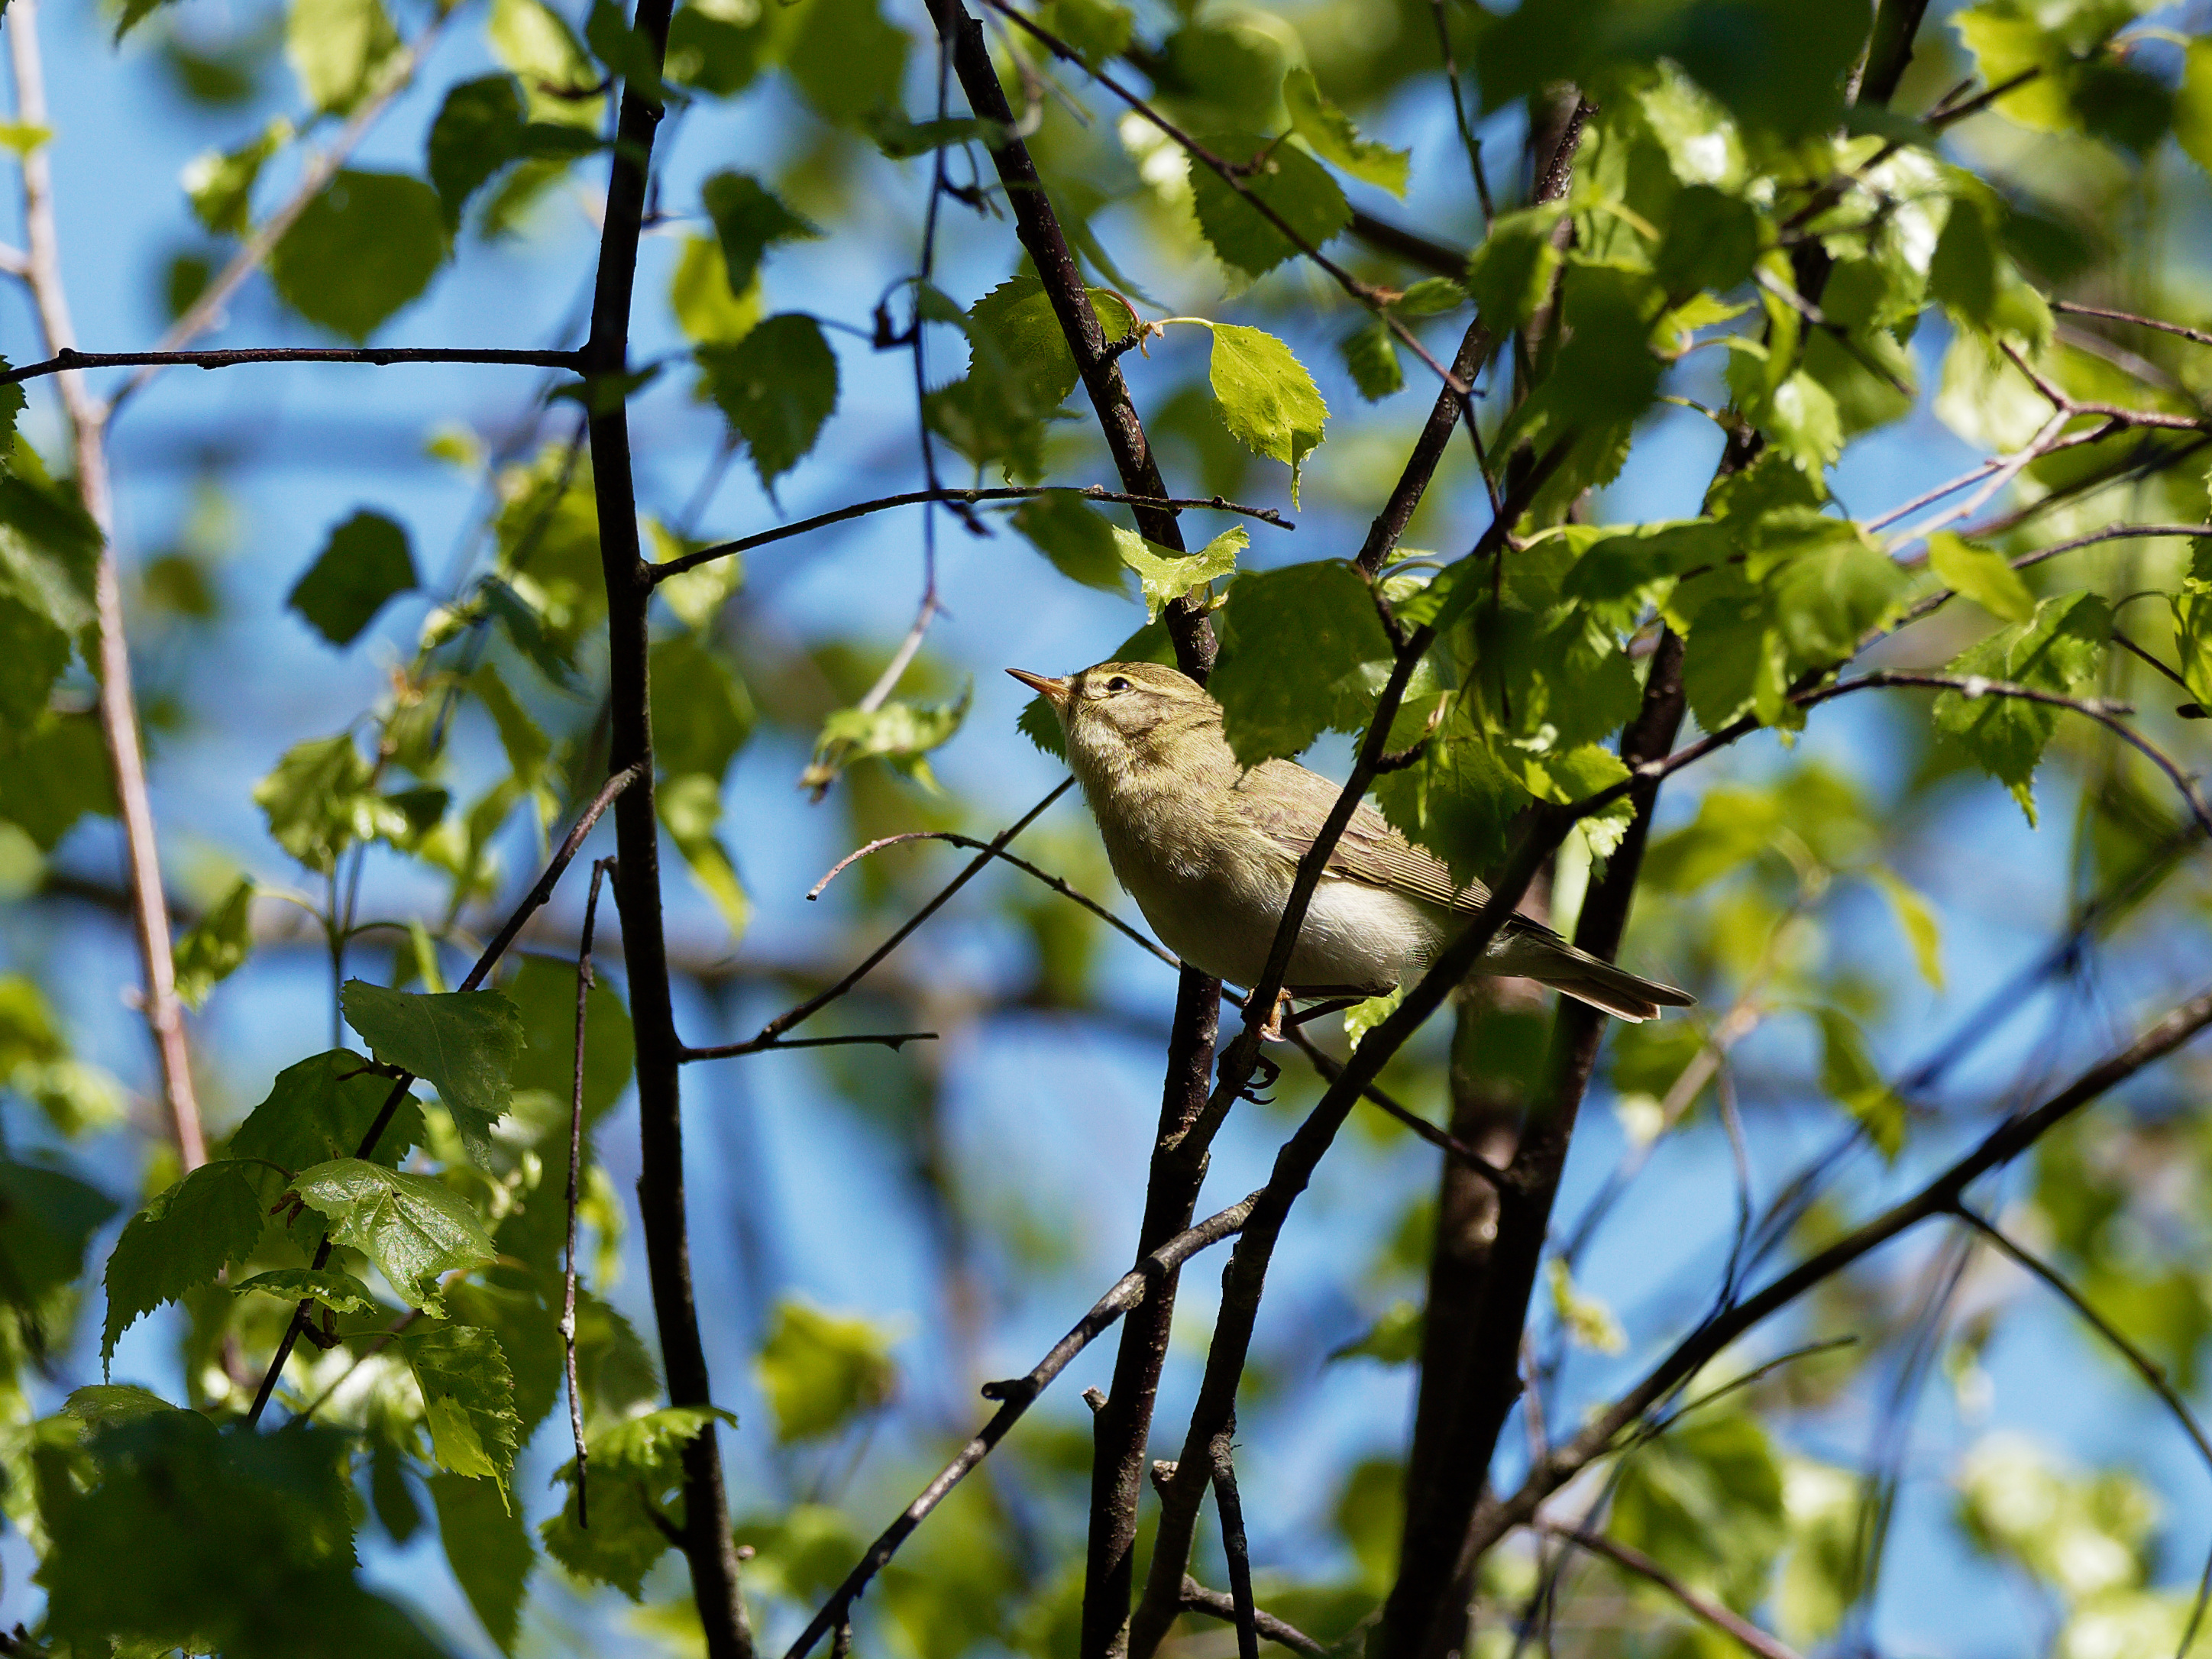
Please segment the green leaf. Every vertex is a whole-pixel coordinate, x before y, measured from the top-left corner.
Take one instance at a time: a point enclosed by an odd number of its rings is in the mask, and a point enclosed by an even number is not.
[[[697,636],[687,634],[656,641],[650,647],[648,664],[655,763],[671,774],[698,773],[720,782],[732,760],[751,736],[756,714],[743,682],[724,659]]]
[[[703,631],[720,615],[726,604],[744,586],[744,562],[741,555],[726,554],[656,581],[654,593],[685,626]],[[654,520],[647,521],[654,545],[656,562],[663,563],[701,549],[705,544],[675,537]]]
[[[1291,69],[1283,82],[1282,96],[1295,131],[1310,143],[1319,155],[1365,182],[1375,185],[1402,198],[1406,193],[1411,153],[1361,137],[1351,118],[1321,91],[1310,70],[1302,66]]]
[[[252,947],[250,913],[257,886],[248,876],[235,883],[227,896],[203,916],[174,945],[173,955],[177,995],[195,1011],[202,1007],[212,988],[243,964]]]
[[[262,1273],[228,1287],[237,1294],[257,1291],[289,1303],[308,1298],[337,1313],[379,1314],[384,1310],[366,1285],[354,1275],[336,1268],[283,1268]]]
[[[1055,491],[1024,501],[1012,516],[1016,527],[1065,575],[1082,585],[1115,592],[1126,591],[1126,575],[1112,525],[1072,491]]]
[[[560,1314],[564,1303],[563,1255],[565,1212],[560,1180],[543,1181],[519,1214],[513,1213],[501,1224],[495,1241],[506,1260],[448,1286],[447,1295],[453,1323],[489,1330],[495,1335],[512,1371],[519,1443],[525,1445],[560,1397],[564,1370]],[[587,1386],[591,1379],[589,1344],[582,1333],[587,1324],[585,1289],[579,1285],[579,1382]],[[587,1392],[586,1414],[597,1408]],[[564,1110],[558,1121],[564,1136],[567,1119]]]
[[[953,703],[928,707],[889,700],[873,710],[854,707],[836,710],[825,718],[811,764],[801,778],[801,787],[820,789],[841,771],[863,759],[878,758],[933,789],[935,786],[926,761],[927,754],[951,739],[962,725],[972,699],[972,679]]]
[[[427,142],[427,173],[442,204],[447,227],[457,229],[470,197],[523,154],[527,109],[522,88],[512,75],[495,74],[456,84],[449,90],[432,125]]]
[[[503,1654],[515,1652],[522,1602],[538,1557],[520,1510],[506,1503],[495,1485],[441,1472],[428,1482],[439,1519],[441,1540],[453,1575],[491,1639]]]
[[[1749,1414],[1711,1408],[1694,1413],[1623,1462],[1607,1531],[1620,1541],[1646,1554],[1681,1581],[1742,1610],[1755,1603],[1765,1589],[1767,1571],[1784,1536],[1782,1480],[1765,1430]]]
[[[450,236],[439,195],[429,185],[409,175],[347,169],[337,173],[278,241],[270,257],[270,273],[280,296],[305,319],[359,343],[423,292],[449,252]]]
[[[427,1177],[405,1174],[356,1158],[343,1157],[299,1172],[291,1187],[303,1204],[328,1218],[330,1237],[338,1244],[364,1251],[407,1304],[441,1318],[444,1310],[436,1280],[447,1272],[468,1270],[494,1261],[495,1252],[477,1212],[451,1188]]]
[[[1193,161],[1189,173],[1194,209],[1201,234],[1224,264],[1255,278],[1301,251],[1297,242],[1252,203],[1261,203],[1307,246],[1317,250],[1351,223],[1351,208],[1334,179],[1304,151],[1248,133],[1212,137],[1206,146],[1234,168],[1252,167],[1237,179],[1241,191],[1206,165]]]
[[[761,319],[764,303],[757,281],[741,295],[732,294],[720,242],[708,237],[688,236],[671,281],[670,303],[679,325],[696,344],[729,345],[743,338]]]
[[[1036,9],[1042,25],[1073,48],[1086,67],[1096,70],[1127,49],[1133,34],[1134,17],[1130,9],[1112,0],[1049,0]]]
[[[1338,346],[1346,368],[1362,397],[1370,402],[1378,401],[1401,390],[1405,383],[1395,339],[1384,319],[1375,316],[1340,340]]]
[[[142,1315],[214,1280],[226,1267],[244,1262],[261,1238],[264,1206],[245,1164],[238,1160],[218,1160],[204,1164],[156,1197],[125,1225],[107,1261],[105,1278],[107,1306],[101,1348],[104,1374],[120,1336]]]
[[[285,32],[285,53],[298,76],[306,101],[316,111],[347,114],[380,87],[384,73],[401,51],[399,38],[380,0],[289,0]]]
[[[60,1171],[0,1158],[0,1301],[36,1320],[41,1306],[55,1291],[82,1279],[85,1253],[92,1236],[114,1215],[118,1206],[100,1192]],[[162,1270],[157,1264],[150,1270],[156,1277]]]
[[[2018,340],[2033,352],[2040,351],[2051,338],[2052,319],[2047,303],[2020,275],[2012,260],[2002,249],[1997,218],[2002,205],[1989,199],[1986,187],[1975,181],[1968,192],[1954,198],[1928,270],[1928,292],[1962,325],[1985,335]]]
[[[1367,999],[1344,1011],[1343,1025],[1348,1048],[1355,1051],[1367,1034],[1389,1018],[1403,1001],[1405,988],[1401,986],[1380,996]]]
[[[805,100],[823,118],[837,125],[854,125],[870,113],[897,104],[910,40],[906,33],[884,20],[875,0],[805,0],[796,7],[796,24],[784,47],[785,68]]]
[[[242,238],[251,228],[250,198],[262,168],[295,135],[289,118],[274,117],[258,137],[232,152],[205,152],[186,166],[181,179],[196,216],[205,228],[216,234]]]
[[[1929,563],[1936,574],[1950,588],[1978,605],[2002,621],[2016,623],[2025,623],[2033,615],[2037,602],[2026,583],[2001,553],[1968,543],[1952,532],[1938,531],[1928,537]]]
[[[432,1445],[432,1460],[441,1469],[473,1480],[490,1479],[504,1509],[520,1426],[514,1406],[514,1383],[504,1352],[492,1332],[477,1327],[447,1326],[396,1343],[409,1362],[422,1391]]]
[[[712,174],[702,186],[702,199],[716,234],[724,260],[726,285],[732,298],[743,295],[753,283],[767,250],[781,242],[799,240],[817,240],[823,234],[819,228],[787,206],[750,175],[724,170]]]
[[[593,0],[586,20],[585,35],[586,46],[594,57],[625,89],[656,108],[665,104],[667,97],[659,78],[659,49],[652,36],[632,22],[615,0]]]
[[[1291,468],[1291,498],[1296,506],[1303,458],[1322,441],[1328,410],[1311,377],[1284,342],[1255,328],[1216,324],[1210,366],[1211,386],[1219,411],[1231,433],[1255,453],[1285,462]]]
[[[1157,622],[1164,607],[1192,590],[1233,574],[1238,552],[1249,544],[1249,533],[1237,526],[1219,534],[1195,554],[1182,554],[1117,526],[1111,527],[1120,561],[1139,576],[1149,622]]]
[[[718,4],[688,4],[678,8],[672,20],[663,72],[668,82],[721,97],[732,96],[750,86],[767,64],[772,52],[773,14],[763,6],[751,10]]]
[[[1607,1355],[1620,1353],[1626,1346],[1626,1335],[1607,1304],[1577,1285],[1566,1260],[1554,1255],[1546,1265],[1553,1315],[1562,1332],[1573,1345]]]
[[[1656,271],[1672,295],[1686,295],[1704,289],[1723,295],[1751,280],[1763,238],[1761,216],[1750,203],[1707,185],[1695,184],[1684,188],[1674,198],[1655,263]]]
[[[1074,389],[1079,377],[1066,335],[1041,281],[1033,275],[1017,273],[977,300],[967,316],[971,347],[970,375],[981,384],[989,384],[994,395],[1018,399],[1025,413],[1039,416],[1059,406]],[[1085,292],[1106,340],[1110,343],[1125,337],[1133,325],[1129,308],[1119,296],[1103,289],[1087,289]]]
[[[1382,627],[1370,586],[1350,563],[1333,560],[1236,575],[1217,620],[1221,653],[1207,686],[1224,708],[1224,734],[1241,766],[1303,752],[1323,730],[1363,731],[1392,661],[1391,645]]]
[[[1893,1163],[1903,1147],[1907,1116],[1905,1103],[1887,1084],[1869,1054],[1862,1032],[1850,1017],[1832,1007],[1815,1011],[1822,1032],[1821,1087],[1859,1120],[1887,1163]]]
[[[92,1429],[132,1422],[153,1414],[176,1410],[166,1399],[150,1390],[134,1385],[99,1384],[81,1386],[69,1393],[64,1409]]]
[[[490,664],[481,665],[463,682],[493,719],[512,773],[519,783],[535,786],[551,752],[551,743]]]
[[[277,1074],[267,1095],[232,1135],[229,1149],[233,1156],[294,1171],[358,1154],[362,1142],[396,1085],[392,1079],[372,1069],[362,1056],[341,1048],[297,1062]],[[405,1097],[368,1155],[372,1162],[392,1165],[423,1139],[424,1128],[417,1100]],[[287,1188],[284,1178],[256,1164],[251,1170],[265,1208]]]
[[[569,26],[558,13],[538,0],[493,0],[488,36],[496,58],[523,87],[532,121],[568,125],[595,133],[603,122],[606,100],[593,91],[602,78]]]
[[[721,790],[719,780],[699,774],[684,774],[666,778],[655,791],[658,815],[702,890],[715,905],[733,939],[742,937],[750,921],[750,904],[726,851],[716,833],[721,813]]]
[[[659,1522],[669,1520],[665,1506],[683,1479],[681,1455],[685,1446],[719,1419],[735,1425],[731,1414],[709,1407],[670,1407],[613,1423],[588,1435],[589,1527],[579,1525],[575,1502],[576,1468],[573,1459],[556,1474],[571,1488],[560,1513],[540,1526],[540,1535],[549,1553],[580,1579],[613,1585],[634,1601],[641,1600],[645,1575],[671,1546]]]
[[[2110,608],[2099,595],[2085,592],[2046,599],[2038,605],[2031,620],[1998,631],[1954,659],[1947,672],[2028,686],[2063,695],[2074,695],[2091,684],[2112,629]],[[2011,789],[2032,825],[2035,821],[2032,782],[2034,769],[2057,725],[2060,711],[2048,705],[2013,697],[1989,696],[1972,698],[1948,690],[1936,699],[1932,713],[1936,726],[1960,741],[1974,761]]]
[[[502,989],[518,1009],[526,1042],[509,1075],[515,1090],[540,1090],[561,1103],[562,1124],[572,1097],[575,1033],[575,969],[574,963],[534,955],[522,956],[519,972]],[[586,1000],[584,1109],[587,1126],[613,1106],[628,1085],[635,1058],[631,1023],[620,998],[603,978],[596,976]]]
[[[1425,1320],[1422,1308],[1409,1300],[1399,1300],[1384,1311],[1360,1338],[1329,1352],[1326,1364],[1352,1358],[1368,1358],[1387,1365],[1409,1364],[1419,1358],[1424,1335]]]
[[[756,1363],[756,1376],[776,1418],[778,1441],[786,1443],[833,1435],[857,1415],[876,1409],[891,1398],[898,1372],[889,1354],[890,1335],[863,1317],[830,1314],[793,1299],[778,1303],[770,1331]]]
[[[332,644],[342,647],[350,644],[390,599],[419,585],[407,535],[403,526],[384,514],[362,508],[331,531],[322,551],[291,591],[286,602]]]
[[[2185,48],[2182,78],[2173,111],[2173,133],[2182,149],[2202,168],[2212,173],[2212,40],[2192,40]]]
[[[761,321],[732,346],[702,346],[698,352],[708,392],[738,435],[747,444],[763,487],[769,487],[812,449],[822,427],[838,404],[838,364],[812,316],[785,313]]]
[[[1553,238],[1566,208],[1563,203],[1552,203],[1499,215],[1492,222],[1487,237],[1469,259],[1467,283],[1486,325],[1496,334],[1524,325],[1549,297],[1561,258]]]
[[[1875,865],[1867,872],[1887,900],[1901,930],[1911,948],[1917,968],[1929,988],[1940,994],[1944,987],[1939,927],[1934,912],[1925,897],[1887,866]]]
[[[1456,883],[1478,878],[1504,855],[1508,826],[1531,799],[1526,785],[1501,759],[1489,733],[1481,727],[1467,697],[1454,697],[1417,761],[1378,780],[1375,792],[1378,805],[1391,825],[1447,862]]]
[[[96,716],[89,713],[12,714],[5,695],[0,695],[0,818],[21,827],[41,852],[50,852],[83,815],[114,816],[116,806],[105,744]],[[6,639],[7,603],[0,600],[0,664],[9,660],[4,653],[21,643]],[[16,718],[27,719],[29,724],[7,730]],[[47,691],[40,686],[34,696],[42,703]]]
[[[346,1021],[368,1041],[378,1060],[411,1072],[436,1087],[472,1158],[482,1166],[490,1163],[490,1131],[511,1103],[510,1072],[526,1042],[520,1012],[507,997],[495,991],[418,994],[394,991],[354,978],[343,986],[341,1001]]]
[[[441,1651],[398,1607],[367,1591],[356,1580],[347,1466],[356,1435],[301,1423],[276,1434],[221,1428],[197,1411],[151,1411],[90,1432],[78,1468],[40,1482],[40,1510],[52,1540],[36,1575],[48,1595],[42,1634],[76,1653],[156,1653],[179,1648],[257,1659],[312,1651],[340,1659],[437,1659]],[[312,1608],[319,1628],[302,1637],[300,1609]]]

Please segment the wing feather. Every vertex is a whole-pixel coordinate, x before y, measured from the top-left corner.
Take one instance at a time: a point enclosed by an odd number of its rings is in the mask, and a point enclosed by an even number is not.
[[[1405,839],[1373,809],[1359,805],[1332,852],[1327,868],[1331,873],[1407,896],[1453,912],[1472,913],[1489,899],[1488,889],[1478,880],[1457,885],[1443,862]],[[1320,828],[1340,793],[1340,786],[1290,761],[1271,760],[1249,773],[1231,792],[1251,828],[1296,861],[1310,852]],[[1249,787],[1255,780],[1264,781],[1264,789]]]

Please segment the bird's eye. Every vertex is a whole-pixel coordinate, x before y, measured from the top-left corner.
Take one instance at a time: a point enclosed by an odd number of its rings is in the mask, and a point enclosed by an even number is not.
[[[1105,691],[1110,694],[1126,691],[1131,688],[1131,682],[1126,677],[1115,676],[1108,680],[1104,687]]]

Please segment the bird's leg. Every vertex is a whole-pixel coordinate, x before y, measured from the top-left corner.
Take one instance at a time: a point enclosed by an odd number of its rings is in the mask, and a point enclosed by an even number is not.
[[[1281,1042],[1284,1038],[1285,1021],[1291,1003],[1291,994],[1285,989],[1278,993],[1261,1033],[1261,1040],[1268,1042]]]

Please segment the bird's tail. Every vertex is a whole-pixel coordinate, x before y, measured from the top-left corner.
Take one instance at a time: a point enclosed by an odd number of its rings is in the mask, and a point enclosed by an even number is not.
[[[1662,1008],[1692,1006],[1697,999],[1679,989],[1636,975],[1580,950],[1554,934],[1533,928],[1516,932],[1485,966],[1487,970],[1528,977],[1624,1020],[1640,1022],[1659,1017]]]

